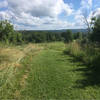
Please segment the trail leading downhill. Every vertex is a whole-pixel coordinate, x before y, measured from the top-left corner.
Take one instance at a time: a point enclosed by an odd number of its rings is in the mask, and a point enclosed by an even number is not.
[[[86,99],[90,100],[92,99],[99,98],[99,91],[95,91],[95,88],[88,87],[84,88],[80,88],[83,86],[76,81],[83,80],[84,80],[83,71],[79,70],[78,72],[77,69],[85,68],[87,66],[83,66],[79,63],[77,63],[73,62],[73,58],[64,54],[63,55],[63,51],[58,51],[50,49],[46,49],[48,50],[43,50],[38,53],[34,58],[34,56],[32,57],[30,62],[26,65],[29,66],[30,70],[28,74],[28,77],[26,81],[26,85],[24,89],[21,91],[20,96],[21,94],[20,98],[26,100],[51,100],[65,100],[76,99],[81,100]]]

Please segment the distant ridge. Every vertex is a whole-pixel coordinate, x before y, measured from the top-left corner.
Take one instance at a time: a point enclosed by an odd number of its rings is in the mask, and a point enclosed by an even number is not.
[[[34,31],[33,32],[37,31],[41,31],[44,32],[42,31],[49,32],[54,32],[58,33],[67,32],[65,31],[70,30],[74,33],[79,32],[83,32],[83,33],[87,32],[87,29],[63,29],[59,30],[17,30],[21,32],[22,31],[29,31],[27,32],[32,31],[30,32]]]
[[[60,30],[45,30],[45,31],[58,32],[67,32],[65,31],[70,30],[74,33],[79,32],[83,32],[83,33],[87,32],[87,29],[62,29]]]

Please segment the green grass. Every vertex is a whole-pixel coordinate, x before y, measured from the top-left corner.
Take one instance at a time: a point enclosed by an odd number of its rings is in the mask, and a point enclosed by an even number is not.
[[[12,83],[14,83],[13,87],[8,88],[9,93],[8,95],[6,91],[5,94],[3,94],[1,99],[4,99],[8,97],[11,99],[26,100],[92,100],[94,99],[99,100],[100,98],[100,90],[99,86],[89,84],[90,80],[91,79],[87,79],[87,76],[89,76],[85,73],[90,73],[87,69],[87,67],[83,65],[79,62],[76,62],[74,58],[64,54],[63,52],[65,48],[65,44],[61,43],[57,42],[59,43],[38,44],[44,46],[44,49],[38,50],[37,52],[31,51],[22,61],[22,67],[19,68],[17,72],[16,79],[12,79]]]
[[[63,54],[63,49],[61,44],[57,43],[57,46],[52,44],[48,45],[48,49],[43,50],[34,57],[32,57],[32,61],[27,65],[30,67],[30,71],[28,75],[28,77],[26,81],[26,85],[24,89],[21,91],[21,95],[20,98],[26,100],[26,99],[35,100],[55,100],[55,99],[60,100],[76,100],[74,99],[81,100],[86,100],[99,99],[100,97],[100,88],[98,88],[98,86],[85,85],[84,83],[88,84],[88,82],[90,81],[86,80],[86,78],[84,70],[86,70],[87,67],[78,62],[74,62],[74,58],[71,57]],[[58,48],[62,48],[62,52],[61,49]]]

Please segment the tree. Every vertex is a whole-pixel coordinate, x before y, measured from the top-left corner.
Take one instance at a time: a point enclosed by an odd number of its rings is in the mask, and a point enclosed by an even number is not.
[[[91,27],[92,29],[91,24],[92,26],[91,22],[92,20],[91,19],[89,20],[90,9],[83,9],[82,14],[83,19],[82,17],[82,19],[87,28],[87,31],[88,35],[87,33],[88,37],[91,33]],[[91,16],[92,18],[94,15],[94,11]]]
[[[7,43],[11,43],[16,44],[20,42],[21,44],[22,40],[22,34],[15,31],[14,30],[13,25],[9,22],[6,20],[2,21],[0,21],[0,39],[1,41],[5,41]]]
[[[93,31],[90,37],[90,39],[94,42],[99,42],[100,44],[100,17],[99,17],[95,19],[94,20],[94,21],[92,29]]]
[[[80,32],[78,32],[74,34],[74,39],[80,39],[81,41],[82,37],[82,33]]]
[[[64,38],[64,42],[71,42],[73,39],[73,35],[71,31],[72,30],[67,30],[67,31],[62,33],[62,37]]]
[[[0,21],[0,40],[3,40],[7,38],[9,33],[14,32],[13,28],[13,24],[12,26],[7,20],[3,21]]]

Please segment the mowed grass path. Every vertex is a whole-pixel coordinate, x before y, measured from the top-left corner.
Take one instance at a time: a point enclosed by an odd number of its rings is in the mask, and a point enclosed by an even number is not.
[[[27,76],[26,83],[24,89],[21,90],[19,98],[25,100],[88,100],[97,99],[99,100],[100,96],[100,89],[97,89],[99,88],[95,86],[93,87],[89,86],[85,87],[82,87],[82,85],[77,83],[77,81],[83,80],[85,79],[84,72],[80,70],[78,72],[77,69],[87,68],[85,67],[87,66],[83,66],[79,63],[72,62],[73,58],[63,53],[63,49],[59,49],[60,48],[62,48],[62,46],[58,44],[58,46],[53,48],[50,48],[42,50],[34,56],[33,57],[31,53],[31,60],[27,60],[24,65],[29,67],[28,78]],[[58,48],[58,51],[57,49]]]

